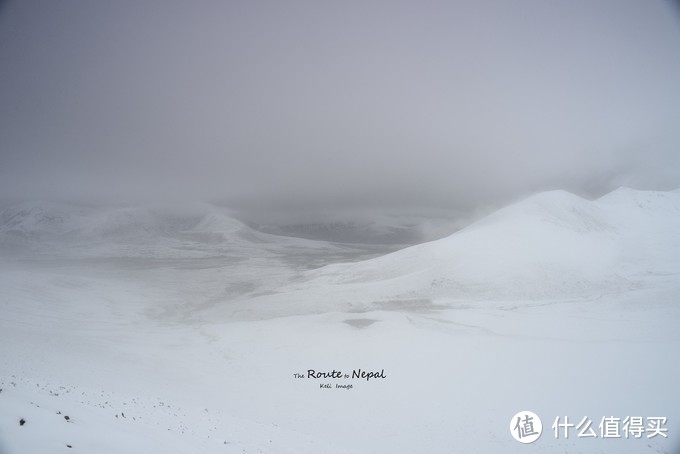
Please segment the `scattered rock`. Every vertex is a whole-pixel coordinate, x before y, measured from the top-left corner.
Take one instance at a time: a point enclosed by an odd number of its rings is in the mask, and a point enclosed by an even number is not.
[[[66,415],[65,414],[64,419],[67,421],[71,420],[70,419],[70,417]]]
[[[19,422],[19,425],[22,426],[27,422],[22,418],[21,418]]]
[[[72,445],[68,444],[66,444],[67,449],[68,448],[72,448]]]

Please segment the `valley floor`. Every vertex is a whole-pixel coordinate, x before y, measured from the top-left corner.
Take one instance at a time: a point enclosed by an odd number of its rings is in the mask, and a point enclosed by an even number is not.
[[[239,321],[235,318],[216,318],[211,308],[250,293],[269,292],[282,306],[296,302],[270,288],[271,281],[292,279],[297,271],[277,263],[269,268],[197,259],[193,260],[4,261],[0,266],[0,453],[52,452],[143,453],[492,453],[531,452],[676,453],[680,448],[680,395],[678,388],[680,339],[677,328],[680,317],[674,276],[659,276],[660,286],[580,299],[535,301],[394,301],[378,310],[322,313]],[[667,437],[602,439],[598,426],[603,417],[667,417]],[[513,441],[508,426],[513,415],[522,410],[535,411],[543,420],[543,435],[530,446]],[[555,437],[551,426],[557,417],[578,423],[587,416],[598,438]],[[307,379],[307,370],[324,371],[384,371],[385,379]]]

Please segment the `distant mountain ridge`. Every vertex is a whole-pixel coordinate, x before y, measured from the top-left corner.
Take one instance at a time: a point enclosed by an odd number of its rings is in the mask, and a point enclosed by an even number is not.
[[[26,236],[76,234],[87,236],[99,235],[106,236],[133,235],[143,233],[160,233],[196,229],[205,230],[212,225],[215,231],[236,231],[246,226],[241,222],[229,217],[228,211],[208,204],[198,204],[188,207],[184,206],[179,209],[164,207],[127,206],[99,207],[43,202],[26,202],[9,206],[0,212],[0,232]]]
[[[539,193],[501,209],[442,239],[420,244],[362,262],[334,264],[303,273],[298,280],[277,289],[306,306],[312,305],[318,309],[346,306],[365,308],[376,302],[399,300],[487,300],[589,297],[593,295],[649,287],[653,281],[677,282],[680,278],[680,191],[644,191],[621,188],[592,201],[561,190]],[[251,250],[254,255],[261,254],[263,243],[311,246],[313,242],[263,233],[239,221],[228,209],[208,204],[197,204],[172,207],[146,207],[142,206],[96,207],[39,202],[8,206],[0,212],[0,250],[46,254],[66,252],[89,257],[107,257],[111,256],[189,258],[232,255],[237,251]],[[267,296],[249,302],[266,304]],[[279,305],[276,310],[301,312]],[[283,250],[272,250],[267,253],[281,256]]]
[[[140,205],[118,206],[89,206],[47,202],[27,202],[11,205],[0,211],[0,246],[5,250],[44,253],[73,250],[85,251],[91,247],[95,247],[93,253],[117,250],[123,255],[172,255],[170,249],[181,255],[186,245],[209,252],[210,245],[234,245],[268,241],[271,236],[254,230],[235,218],[228,209],[204,203],[176,206],[146,206]],[[188,250],[184,255],[192,255]]]

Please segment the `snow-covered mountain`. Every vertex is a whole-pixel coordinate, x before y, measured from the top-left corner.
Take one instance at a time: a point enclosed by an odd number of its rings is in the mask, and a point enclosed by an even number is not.
[[[311,309],[321,311],[341,309],[365,310],[393,302],[397,306],[405,301],[426,301],[430,304],[464,300],[503,300],[586,297],[635,289],[657,284],[660,280],[676,283],[680,276],[680,194],[675,192],[641,191],[621,188],[592,202],[564,191],[551,191],[538,194],[504,208],[443,239],[410,247],[387,255],[357,263],[332,265],[307,273],[303,281],[280,289],[291,301],[290,305],[269,305],[269,296],[249,303],[268,308],[278,314],[301,313]]]
[[[184,257],[211,256],[241,247],[248,247],[254,243],[290,243],[294,241],[256,231],[234,217],[228,209],[205,203],[186,204],[175,206],[153,206],[137,205],[115,206],[88,206],[47,202],[26,202],[9,206],[0,211],[0,249],[6,252],[51,255],[85,256]]]
[[[379,249],[265,234],[249,227],[218,206],[92,207],[38,203],[10,206],[0,213],[0,452],[195,453],[449,453],[453,452],[524,453],[528,447],[515,441],[507,428],[513,414],[531,409],[543,419],[543,435],[529,450],[541,453],[567,452],[676,453],[680,400],[673,377],[678,376],[680,267],[680,193],[619,190],[591,202],[561,191],[538,194],[496,212],[447,237],[377,257]],[[555,418],[591,418],[595,433],[602,417],[667,417],[668,437],[631,439],[555,437],[550,427]],[[307,370],[385,370],[385,380],[305,378]]]
[[[6,237],[11,236],[44,240],[57,239],[93,239],[134,240],[142,237],[167,236],[193,231],[238,233],[249,228],[229,215],[228,210],[213,205],[203,204],[183,205],[179,207],[117,206],[97,207],[49,202],[25,202],[9,206],[0,212],[0,232]]]

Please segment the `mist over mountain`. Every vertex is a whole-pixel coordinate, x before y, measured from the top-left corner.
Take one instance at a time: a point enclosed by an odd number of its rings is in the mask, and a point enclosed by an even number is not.
[[[0,454],[421,454],[680,453],[680,191],[680,8],[671,0],[547,1],[543,0],[369,1],[183,1],[0,0]]]
[[[677,290],[677,278],[680,268],[680,192],[637,191],[621,188],[591,202],[564,191],[551,191],[538,194],[499,210],[445,238],[411,247],[360,263],[330,265],[321,269],[308,272],[302,282],[281,288],[280,292],[290,301],[290,305],[273,304],[274,297],[265,296],[249,302],[242,308],[245,312],[281,314],[331,310],[368,310],[399,305],[400,301],[423,307],[460,301],[567,299],[621,293],[663,284]],[[320,293],[324,294],[323,302],[314,303]]]
[[[165,452],[243,452],[255,447],[262,452],[332,452],[341,453],[448,452],[454,445],[468,452],[525,452],[507,432],[506,416],[528,405],[546,419],[553,415],[646,413],[668,417],[668,430],[678,430],[675,384],[656,377],[677,375],[677,296],[680,291],[680,193],[621,188],[592,201],[562,190],[538,193],[461,226],[458,214],[309,213],[290,225],[279,215],[246,219],[233,210],[207,203],[86,205],[49,202],[22,202],[0,209],[0,405],[1,452],[49,452],[66,445],[104,452],[148,452],[161,446]],[[295,370],[304,378],[307,370],[357,370],[380,371],[381,381],[329,380],[325,393],[314,380],[291,378]],[[543,452],[578,448],[580,438],[556,439],[547,431],[538,442]],[[639,454],[641,446],[623,438],[590,440],[595,444],[627,454]],[[645,444],[650,452],[670,452],[667,439],[649,439]],[[587,369],[589,387],[567,387],[555,394],[553,383],[580,383]],[[368,404],[380,423],[353,417]],[[414,241],[418,233],[440,230],[431,242]],[[487,424],[491,413],[502,416],[502,427]],[[628,392],[634,384],[645,388],[644,396]],[[355,434],[349,438],[335,430],[342,425]],[[466,426],[472,419],[477,436],[470,438]],[[421,423],[431,436],[410,430]],[[632,358],[645,358],[645,368],[631,363]],[[625,378],[611,381],[589,378],[614,376]],[[413,245],[391,242],[407,238]]]

